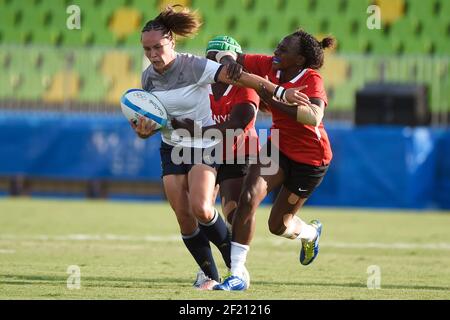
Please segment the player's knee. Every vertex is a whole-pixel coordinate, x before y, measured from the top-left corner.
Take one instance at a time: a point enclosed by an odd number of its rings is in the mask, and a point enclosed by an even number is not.
[[[257,187],[252,187],[245,189],[242,193],[240,199],[240,201],[244,206],[249,207],[254,207],[258,205],[259,191]]]
[[[204,201],[196,201],[192,203],[192,210],[195,217],[201,222],[206,223],[213,219],[214,215],[214,211],[212,207],[210,202]]]

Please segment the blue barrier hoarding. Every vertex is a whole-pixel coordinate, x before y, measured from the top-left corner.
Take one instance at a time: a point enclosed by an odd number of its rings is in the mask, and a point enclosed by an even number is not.
[[[334,157],[324,181],[307,202],[312,205],[409,208],[450,208],[450,131],[445,129],[378,126],[356,127],[345,125],[328,125],[327,129],[332,145]],[[1,113],[0,118],[0,176],[24,175],[34,177],[47,177],[65,179],[82,179],[135,180],[160,181],[161,172],[159,151],[160,139],[158,135],[146,140],[139,139],[122,116],[89,116],[69,114],[54,114],[32,115],[25,118],[17,113]],[[264,129],[270,126],[269,122],[257,123],[257,129]]]

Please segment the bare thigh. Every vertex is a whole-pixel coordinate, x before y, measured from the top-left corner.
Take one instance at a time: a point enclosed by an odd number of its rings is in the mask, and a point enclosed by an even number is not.
[[[188,182],[187,175],[167,175],[163,177],[163,181],[165,193],[170,205],[174,211],[180,228],[181,233],[184,235],[190,235],[196,230],[197,226],[197,221],[190,210],[188,188]]]

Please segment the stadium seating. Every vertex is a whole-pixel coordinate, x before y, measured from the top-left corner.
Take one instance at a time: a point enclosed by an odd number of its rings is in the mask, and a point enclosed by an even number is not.
[[[367,5],[377,4],[382,10],[383,31],[389,43],[400,38],[405,42],[402,46],[396,45],[377,50],[376,45],[369,46],[344,40],[337,50],[343,53],[357,52],[390,53],[421,53],[444,52],[449,42],[450,5],[448,0],[304,0],[300,1],[278,0],[187,0],[182,2],[198,10],[205,21],[205,28],[201,32],[203,40],[194,40],[193,44],[185,44],[190,48],[203,45],[204,40],[220,33],[232,33],[237,38],[241,37],[253,49],[265,49],[273,47],[274,38],[286,33],[293,32],[298,26],[316,34],[332,33],[341,38],[349,30],[363,37],[371,34],[364,24],[368,16]],[[180,1],[136,0],[97,0],[51,1],[31,0],[27,2],[16,0],[3,0],[1,4],[0,17],[0,44],[42,44],[68,46],[90,46],[94,45],[123,46],[135,46],[136,33],[142,27],[143,23],[157,14],[160,7],[172,3],[180,3]],[[66,10],[69,3],[80,7],[82,33],[66,29],[66,21],[68,17]],[[431,39],[425,47],[413,45],[418,40],[423,39],[425,34]],[[376,44],[383,44],[381,38],[377,36]]]
[[[331,103],[342,109],[351,110],[354,91],[370,80],[401,81],[423,81],[430,87],[430,101],[433,109],[450,108],[448,58],[450,54],[450,1],[446,0],[219,0],[48,0],[0,0],[0,99],[12,99],[58,101],[66,96],[55,93],[61,88],[61,81],[70,80],[70,98],[84,102],[102,101],[113,104],[123,86],[126,79],[138,87],[141,70],[140,30],[145,22],[156,16],[161,8],[169,4],[181,3],[197,10],[205,23],[197,36],[192,39],[179,39],[177,49],[203,55],[208,39],[220,34],[230,34],[240,42],[246,52],[271,53],[282,37],[301,27],[321,38],[329,34],[335,36],[338,43],[335,53],[340,54],[340,58],[327,58],[323,71]],[[377,4],[382,9],[382,30],[367,29],[367,6]],[[69,30],[66,25],[68,16],[67,7],[72,4],[81,7],[81,29]],[[353,58],[355,54],[363,57]],[[380,62],[387,57],[391,59]]]

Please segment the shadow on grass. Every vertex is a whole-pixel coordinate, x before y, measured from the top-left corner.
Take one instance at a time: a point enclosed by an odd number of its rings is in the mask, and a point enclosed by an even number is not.
[[[319,282],[289,282],[263,281],[252,281],[252,285],[258,285],[265,286],[269,285],[288,286],[310,286],[333,287],[356,288],[367,289],[366,284],[356,283],[341,283]],[[405,285],[401,285],[381,284],[381,289],[398,289],[413,290],[411,289],[420,290],[439,290],[446,291],[450,290],[450,287],[441,286],[437,286],[409,285],[411,286]]]
[[[174,278],[137,278],[128,277],[130,278],[91,276],[82,276],[81,279],[83,287],[103,287],[126,288],[137,288],[164,287],[172,283],[176,284],[179,286],[191,287],[192,279]],[[45,283],[52,285],[66,283],[68,276],[38,275],[24,275],[4,274],[0,274],[0,284],[19,285],[33,284],[40,283],[40,284]]]
[[[137,288],[164,287],[170,284],[176,284],[182,287],[191,287],[192,279],[178,278],[147,278],[125,277],[117,277],[87,276],[81,278],[84,287],[102,287],[125,288]],[[67,277],[62,276],[40,275],[24,275],[0,274],[0,284],[22,285],[27,284],[33,284],[45,282],[52,284],[66,283]],[[366,285],[359,283],[342,283],[320,282],[289,282],[267,281],[252,281],[253,286],[257,285],[262,287],[267,286],[293,286],[302,287],[309,286],[332,287],[357,288],[366,289]],[[422,290],[430,290],[449,291],[450,287],[442,286],[408,285],[382,284],[382,289]]]

